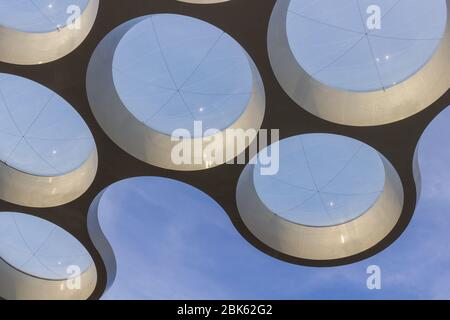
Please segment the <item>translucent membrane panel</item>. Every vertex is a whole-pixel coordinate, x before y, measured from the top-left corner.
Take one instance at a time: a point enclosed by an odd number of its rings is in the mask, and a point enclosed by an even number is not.
[[[373,206],[382,193],[385,182],[385,168],[379,155],[374,149],[356,140],[341,136],[325,134],[308,134],[285,139],[274,145],[270,146],[262,152],[275,152],[279,147],[279,172],[274,175],[262,175],[261,164],[256,165],[253,172],[254,186],[259,197],[266,207],[275,214],[291,222],[303,225],[320,227],[340,225],[357,218]]]
[[[51,32],[64,27],[69,23],[73,21],[81,15],[88,5],[89,0],[4,0],[0,0],[0,26],[4,26],[13,29],[24,32],[33,33],[44,33]]]
[[[75,272],[85,273],[92,266],[93,262],[89,254],[79,241],[66,231],[50,222],[27,214],[8,212],[0,212],[0,257],[11,266],[21,272],[41,279],[52,280],[64,280],[69,278]]]
[[[95,149],[95,142],[88,127],[78,113],[62,98],[58,94],[35,82],[17,76],[6,74],[0,74],[0,161],[19,171],[38,176],[59,176],[73,171],[87,161]]]
[[[113,77],[117,92],[123,103],[138,120],[153,129],[163,134],[172,135],[173,131],[180,128],[189,130],[192,136],[198,137],[203,132],[193,132],[193,121],[203,121],[203,130],[214,129],[223,130],[233,124],[242,114],[248,105],[253,92],[253,76],[248,55],[236,41],[219,29],[203,21],[185,16],[169,14],[159,14],[150,16],[137,24],[122,38],[115,52],[113,63]]]
[[[286,25],[289,45],[296,60],[307,73],[323,84],[343,90],[356,91],[373,91],[391,87],[411,77],[427,63],[439,45],[444,34],[447,18],[446,0],[425,1],[421,0],[341,0],[337,6],[335,0],[291,0],[288,10]]]

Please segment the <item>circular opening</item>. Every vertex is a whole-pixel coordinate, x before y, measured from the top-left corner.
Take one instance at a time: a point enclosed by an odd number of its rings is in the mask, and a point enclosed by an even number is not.
[[[339,265],[349,258],[355,258],[364,251],[375,247],[390,234],[398,222],[403,211],[404,196],[403,185],[395,169],[388,160],[372,148],[351,138],[329,134],[307,134],[289,138],[274,144],[262,151],[245,167],[239,179],[236,194],[236,201],[240,217],[247,228],[257,239],[277,252],[299,259],[307,264],[325,263],[329,265]],[[270,171],[265,165],[269,151],[271,155]],[[278,171],[273,170],[276,164],[279,164]]]
[[[13,168],[25,173],[38,176],[59,176],[71,172],[80,167],[87,161],[95,149],[95,143],[89,129],[79,114],[60,96],[38,83],[17,76],[6,74],[0,74],[0,161]]]
[[[80,273],[86,272],[93,264],[92,258],[80,242],[65,230],[45,220],[30,215],[10,212],[4,212],[0,214],[0,257],[11,266],[21,272],[41,279],[52,280],[62,280],[69,279],[73,271],[71,267],[77,268]]]
[[[118,182],[108,187],[98,195],[89,209],[88,224],[90,236],[103,258],[108,274],[107,289],[102,299],[156,299],[180,297],[197,297],[203,295],[192,291],[192,276],[197,281],[208,283],[206,287],[220,287],[221,271],[218,267],[222,262],[227,252],[236,256],[235,247],[229,248],[230,243],[241,241],[240,245],[246,245],[239,237],[222,208],[209,196],[192,186],[175,180],[159,177],[135,177]],[[223,296],[220,291],[213,289],[210,293],[214,296]]]
[[[0,0],[0,26],[4,26],[13,29],[24,32],[33,33],[46,33],[54,31],[64,27],[70,22],[77,13],[81,14],[87,7],[89,0],[27,0],[20,0],[16,1],[6,0]]]
[[[342,0],[338,7],[333,0],[291,0],[289,5],[286,26],[289,45],[296,60],[309,75],[328,86],[351,91],[373,91],[389,88],[411,77],[429,61],[443,38],[447,20],[446,0],[424,1],[418,0]]]
[[[125,106],[140,122],[161,133],[171,135],[177,129],[188,129],[192,137],[199,137],[208,129],[224,130],[238,120],[247,107],[253,92],[253,75],[248,55],[236,41],[219,29],[203,21],[189,17],[171,14],[160,14],[150,16],[133,26],[123,37],[116,48],[113,61],[113,78],[117,93]],[[194,121],[201,121],[203,132],[194,131]]]
[[[375,204],[382,193],[385,182],[385,171],[383,163],[377,151],[361,142],[347,137],[325,134],[308,134],[285,139],[263,151],[274,155],[279,149],[279,172],[274,175],[262,175],[261,164],[254,166],[253,176],[256,192],[263,203],[275,214],[291,222],[309,226],[322,227],[343,224],[359,217]]]

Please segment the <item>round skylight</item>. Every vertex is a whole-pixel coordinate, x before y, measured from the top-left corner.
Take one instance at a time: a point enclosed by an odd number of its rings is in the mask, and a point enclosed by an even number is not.
[[[93,265],[93,261],[90,255],[79,241],[66,231],[50,222],[30,215],[10,212],[2,212],[0,215],[0,257],[11,266],[24,273],[39,278],[49,280],[67,280],[72,274],[72,267],[76,267],[78,272],[81,274],[85,272]]]
[[[0,49],[0,61],[13,64],[30,65],[47,63],[62,58],[77,48],[87,36],[92,28],[96,18],[99,6],[99,0],[0,0],[0,32],[1,36]]]
[[[37,83],[18,76],[6,74],[0,74],[0,160],[8,166],[28,174],[39,176],[60,176],[76,170],[86,162],[95,150],[95,143],[90,131],[81,116],[62,98],[57,94]]]
[[[369,91],[389,88],[409,78],[425,65],[439,46],[445,31],[447,16],[446,0],[425,1],[417,0],[344,0],[337,6],[334,0],[291,0],[288,10],[286,30],[290,48],[301,67],[314,78],[326,85],[344,90],[357,91]]]
[[[101,126],[112,140],[128,153],[147,163],[171,170],[203,170],[231,161],[245,150],[255,138],[263,120],[265,109],[265,95],[263,82],[255,64],[242,47],[230,36],[209,23],[190,17],[173,14],[156,14],[136,18],[122,24],[109,33],[98,45],[89,63],[86,84],[89,102],[94,115]],[[234,136],[237,130],[247,135],[244,142],[236,146]],[[183,161],[178,161],[176,153],[183,144]],[[204,153],[204,149],[217,151],[215,156]],[[226,133],[236,130],[230,135]]]
[[[185,16],[170,14],[151,15],[136,25],[125,34],[116,48],[113,61],[113,77],[118,95],[130,112],[141,122],[162,133],[170,135],[178,128],[188,129],[192,136],[199,137],[204,132],[194,132],[194,121],[202,121],[204,131],[211,129],[223,130],[232,125],[244,112],[253,93],[253,76],[248,55],[236,41],[219,29],[203,21]]]
[[[269,57],[274,73],[282,88],[299,106],[316,116],[335,123],[356,126],[375,126],[403,120],[427,108],[447,91],[450,83],[450,23],[447,18],[450,11],[449,0],[424,1],[418,0],[342,0],[338,6],[332,0],[277,0],[271,16],[268,31],[268,47]]]
[[[259,153],[244,169],[239,179],[236,194],[236,200],[241,220],[251,233],[262,242],[278,252],[308,261],[328,261],[333,264],[374,247],[381,241],[388,236],[398,222],[403,210],[404,193],[402,184],[397,172],[387,159],[372,148],[351,138],[329,134],[306,134],[285,139],[273,144]],[[268,154],[271,161],[267,167]]]
[[[78,12],[82,14],[89,2],[89,0],[20,0],[13,1],[9,0],[0,0],[0,25],[9,28],[24,32],[35,33],[40,33],[51,32],[65,27],[68,23],[72,21],[72,15]]]
[[[340,136],[325,134],[309,134],[289,138],[281,141],[275,146],[268,147],[269,154],[279,148],[279,172],[274,175],[262,175],[261,164],[256,165],[254,171],[254,182],[255,188],[262,202],[274,213],[292,222],[304,225],[321,227],[343,224],[358,217],[374,205],[383,191],[385,180],[385,171],[383,163],[378,153],[370,147],[356,140]]]

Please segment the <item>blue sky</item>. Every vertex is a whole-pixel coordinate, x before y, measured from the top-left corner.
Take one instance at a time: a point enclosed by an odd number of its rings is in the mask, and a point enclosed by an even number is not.
[[[422,193],[414,218],[405,233],[389,248],[372,258],[352,265],[333,268],[311,268],[289,264],[270,257],[255,249],[243,239],[231,224],[225,212],[210,198],[200,191],[181,183],[160,178],[147,178],[127,180],[112,186],[104,195],[99,212],[102,227],[115,252],[118,266],[117,279],[105,295],[105,299],[119,298],[194,299],[309,299],[323,298],[350,299],[358,298],[377,299],[382,298],[421,299],[450,298],[450,253],[448,247],[450,220],[447,216],[450,205],[450,150],[442,147],[448,141],[450,113],[447,109],[429,128],[421,143],[420,161],[423,179]],[[380,57],[376,64],[384,79],[372,68],[371,74],[373,87],[355,88],[363,90],[379,89],[381,81],[384,87],[399,82],[413,74],[432,54],[442,32],[445,16],[437,16],[431,12],[442,12],[443,0],[435,1],[426,11],[418,30],[416,20],[406,21],[396,18],[409,10],[412,16],[425,12],[422,1],[385,1],[379,1],[389,13],[383,21],[386,25],[381,34],[370,33],[371,40],[376,42],[376,57],[365,44],[365,55],[358,50],[350,50],[349,61],[338,59],[337,69],[329,68],[330,72],[323,80],[330,78],[341,79],[336,70],[342,70],[347,74],[358,75],[357,79],[348,79],[353,84],[367,83],[367,68],[353,69],[356,56],[363,66],[375,64],[372,58]],[[367,277],[366,268],[371,265],[379,265],[382,273],[382,290],[368,290],[366,284]],[[322,46],[324,38],[316,34],[321,30],[294,25],[295,31],[304,30],[306,39],[315,38]],[[319,5],[318,10],[308,13],[308,22],[312,18],[329,18]],[[408,32],[427,39],[423,41],[402,41],[410,38]],[[403,39],[394,45],[391,32]],[[312,58],[317,58],[316,50],[312,50]],[[336,16],[333,7],[330,16]],[[399,29],[407,33],[398,35]],[[410,22],[407,28],[403,28],[406,22]],[[316,35],[311,37],[311,29]],[[364,37],[365,29],[360,37]]]
[[[423,181],[422,192],[414,218],[405,233],[389,248],[370,259],[347,266],[331,268],[314,268],[295,265],[274,259],[257,250],[244,240],[230,222],[227,215],[215,201],[199,190],[176,181],[152,177],[125,180],[110,187],[105,193],[99,208],[100,223],[115,253],[118,267],[116,280],[102,298],[107,299],[337,299],[425,299],[450,298],[450,252],[448,248],[450,221],[448,217],[450,205],[450,148],[445,147],[450,135],[450,108],[440,115],[427,130],[420,145],[420,162]],[[420,26],[426,40],[418,40],[418,28],[406,28],[416,36],[415,41],[404,42],[409,34],[401,34],[400,43],[392,44],[391,33],[407,22],[396,18],[396,11],[400,12],[413,2],[402,1],[386,20],[387,28],[371,35],[376,55],[369,51],[371,43],[359,42],[365,35],[364,29],[337,37],[347,45],[323,50],[330,62],[317,54],[317,45],[321,46],[326,39],[336,38],[336,34],[323,27],[311,26],[311,19],[320,12],[319,19],[336,17],[334,7],[329,17],[321,8],[305,13],[309,20],[293,18],[291,25],[302,45],[304,38],[319,39],[319,43],[312,43],[306,57],[298,57],[306,68],[320,80],[333,86],[359,90],[372,90],[396,84],[408,77],[427,61],[440,41],[445,17],[436,15],[444,4],[443,0],[435,0],[432,7],[427,3],[428,10]],[[42,22],[42,12],[33,12],[21,18],[7,10],[0,11],[0,21],[22,30],[41,31],[55,28],[55,22],[66,20],[65,6],[47,6],[47,16],[56,11],[55,20]],[[367,275],[366,270],[369,265],[378,265],[382,272],[382,290],[368,290],[366,286]],[[203,62],[205,69],[197,75],[204,82],[211,68]],[[423,12],[424,1],[415,1],[414,13]],[[208,90],[216,89],[213,84],[200,82],[203,91],[209,85]],[[0,0],[0,6],[10,5],[12,1]],[[292,50],[304,49],[291,41]],[[348,79],[342,78],[340,72],[353,75]],[[232,85],[236,72],[227,77]],[[11,9],[27,12],[24,7],[15,7]],[[381,4],[393,4],[393,0],[383,0]],[[179,72],[186,72],[179,67],[180,63],[174,60]],[[360,81],[361,78],[372,79],[370,83]],[[77,1],[83,8],[87,1]],[[358,14],[355,20],[343,19],[360,23]],[[349,73],[349,66],[357,69]],[[306,32],[299,36],[298,29]],[[414,18],[411,25],[418,26]],[[197,112],[205,112],[201,106]],[[358,58],[361,66],[354,63]],[[169,93],[178,89],[170,88]],[[188,27],[185,32],[193,32]],[[51,150],[53,156],[57,150]],[[431,30],[424,28],[427,24]]]
[[[117,279],[103,298],[202,299],[367,299],[419,299],[450,298],[450,253],[448,249],[450,221],[447,216],[450,205],[450,150],[442,147],[450,134],[450,109],[446,109],[429,127],[422,140],[420,148],[420,159],[423,178],[423,189],[419,204],[412,222],[400,239],[387,249],[374,257],[352,265],[333,268],[315,268],[292,265],[272,258],[255,249],[242,238],[234,228],[223,210],[207,195],[185,184],[162,178],[142,178],[126,180],[111,186],[101,201],[99,214],[103,230],[115,251],[118,267]],[[380,266],[382,273],[382,290],[368,290],[366,286],[366,268],[373,264]]]

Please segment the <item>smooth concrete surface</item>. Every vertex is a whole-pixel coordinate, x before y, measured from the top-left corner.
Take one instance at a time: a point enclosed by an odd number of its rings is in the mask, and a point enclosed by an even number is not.
[[[1,71],[27,77],[47,86],[66,99],[81,114],[91,130],[99,150],[99,167],[96,178],[86,193],[75,201],[54,208],[27,208],[28,213],[47,219],[69,230],[87,248],[95,262],[98,272],[97,286],[91,298],[95,299],[102,296],[108,276],[103,261],[92,243],[87,230],[87,212],[94,198],[108,186],[120,180],[136,176],[162,176],[182,181],[206,192],[221,205],[243,237],[256,248],[276,259],[294,264],[318,267],[329,267],[354,263],[375,255],[389,247],[406,229],[414,213],[417,195],[412,172],[412,160],[417,143],[426,126],[445,108],[450,104],[450,92],[415,116],[388,125],[362,128],[343,126],[323,120],[305,111],[284,93],[273,73],[267,54],[267,28],[275,0],[233,0],[219,5],[191,5],[169,0],[159,1],[139,0],[132,6],[121,0],[106,0],[100,2],[100,13],[92,30],[83,44],[83,48],[57,62],[33,67],[20,67],[0,62]],[[232,36],[251,54],[264,80],[268,105],[263,128],[282,128],[280,139],[299,134],[323,132],[340,134],[355,138],[374,147],[391,162],[402,179],[405,197],[403,211],[398,224],[386,238],[371,249],[345,259],[329,260],[307,260],[284,254],[263,243],[253,235],[243,223],[236,206],[236,186],[243,167],[235,165],[219,166],[210,170],[193,172],[169,171],[138,160],[121,149],[109,139],[92,114],[86,95],[85,85],[87,64],[94,50],[102,38],[119,25],[140,16],[158,12],[169,12],[193,16],[218,26]],[[19,206],[0,199],[2,210],[21,211]],[[253,19],[248,19],[251,11]]]
[[[95,148],[89,157],[82,166],[75,170],[64,175],[51,177],[38,176],[25,173],[7,165],[4,163],[0,163],[0,198],[4,200],[21,206],[42,208],[59,206],[75,200],[80,196],[89,188],[93,181],[97,172],[98,162],[97,149]]]
[[[209,137],[189,139],[184,137],[183,142],[192,146],[201,145],[203,150],[208,146],[218,145],[223,151],[223,161],[216,161],[212,163],[203,157],[203,153],[198,155],[192,151],[190,164],[175,164],[171,157],[173,148],[181,141],[173,141],[172,136],[158,132],[138,120],[123,104],[115,88],[112,72],[114,53],[121,40],[130,29],[149,16],[144,16],[129,21],[121,25],[108,34],[97,47],[90,61],[87,74],[86,85],[90,105],[95,118],[106,133],[118,146],[133,156],[149,164],[168,169],[182,171],[190,171],[208,169],[232,160],[244,151],[256,137],[256,134],[252,134],[245,144],[235,144],[233,139],[226,139],[222,144],[223,131]],[[228,129],[241,129],[245,131],[249,129],[259,130],[265,114],[265,95],[263,82],[255,65],[249,56],[254,79],[253,88],[253,94],[245,111]],[[231,148],[234,144],[236,148]]]
[[[425,109],[441,97],[448,89],[450,85],[450,18],[448,19],[445,34],[439,47],[427,64],[407,80],[385,90],[366,92],[356,92],[340,90],[326,86],[309,75],[298,63],[289,46],[286,29],[286,21],[290,0],[279,0],[275,5],[269,24],[268,41],[269,58],[275,75],[281,86],[290,97],[294,101],[305,110],[318,117],[339,124],[357,126],[375,126],[395,122],[409,117]],[[450,17],[450,0],[447,0],[447,16]]]
[[[403,210],[404,196],[402,183],[397,173],[387,159],[380,155],[384,164],[386,175],[384,190],[375,204],[363,214],[357,218],[343,224],[326,227],[314,227],[293,223],[271,212],[263,203],[256,192],[253,177],[253,171],[256,165],[250,164],[246,166],[239,180],[236,194],[237,206],[241,217],[245,225],[254,236],[270,247],[284,254],[299,258],[313,260],[332,260],[345,258],[362,252],[374,246],[388,235],[397,224]]]
[[[83,273],[75,281],[79,281],[80,287],[73,286],[75,279],[59,280],[51,280],[43,279],[31,276],[11,266],[0,258],[0,297],[9,300],[84,300],[90,297],[96,286],[97,282],[97,271],[94,263]]]
[[[99,0],[90,0],[87,6],[79,18],[75,20],[75,24],[80,25],[79,29],[67,27],[67,25],[48,33],[37,33],[25,32],[5,27],[0,25],[0,61],[12,64],[25,65],[31,65],[47,63],[62,58],[77,48],[85,39],[94,25],[99,7]]]
[[[98,209],[103,195],[107,189],[107,188],[100,193],[99,193],[90,206],[88,212],[87,225],[90,238],[100,255],[102,259],[105,266],[107,275],[106,282],[106,286],[105,291],[109,289],[114,281],[116,277],[117,269],[117,265],[113,249],[109,243],[101,228],[98,215],[99,214]]]

